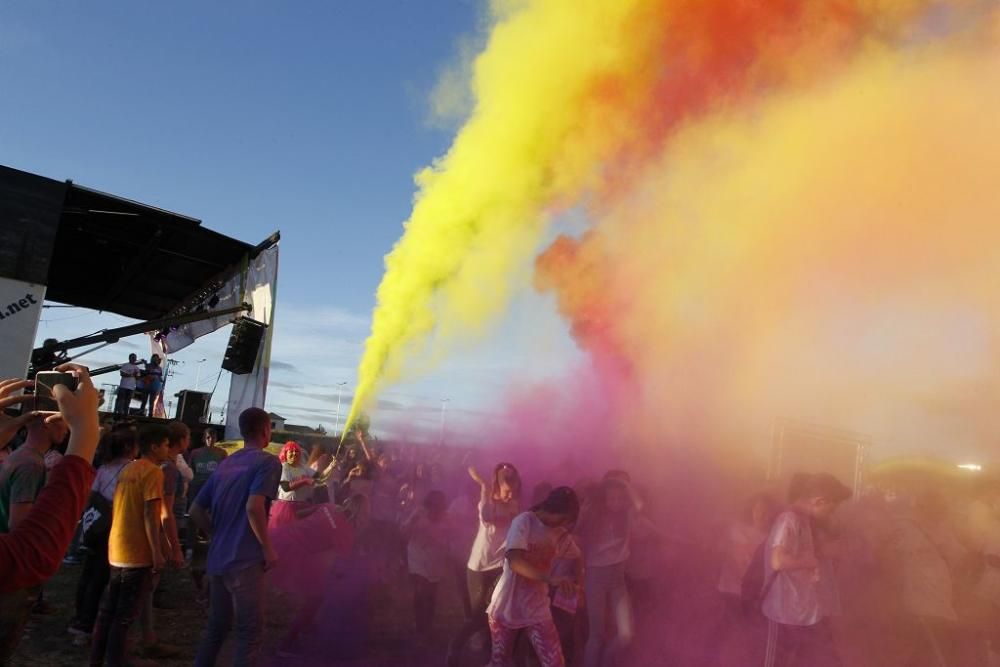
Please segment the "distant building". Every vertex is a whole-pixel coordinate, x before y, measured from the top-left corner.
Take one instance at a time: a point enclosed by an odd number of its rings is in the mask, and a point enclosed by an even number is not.
[[[287,424],[282,431],[289,433],[309,435],[324,435],[326,432],[320,429],[301,425]]]
[[[271,412],[269,414],[271,421],[271,425],[272,431],[282,431],[286,430],[285,423],[286,422],[285,418],[275,413]]]

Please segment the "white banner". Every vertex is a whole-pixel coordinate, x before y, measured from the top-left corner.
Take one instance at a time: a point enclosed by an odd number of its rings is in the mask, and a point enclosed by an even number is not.
[[[233,322],[236,316],[232,314],[182,325],[169,331],[165,336],[160,336],[158,341],[154,342],[154,352],[163,355],[174,353],[192,344],[195,339],[213,332]],[[191,310],[215,311],[237,307],[243,303],[242,294],[246,270],[242,269],[236,271],[219,289],[206,294],[200,303],[195,305]]]
[[[44,300],[46,286],[24,282],[7,278],[0,278],[0,378],[24,378],[27,372]]]
[[[226,423],[225,436],[227,440],[240,439],[238,423],[239,415],[249,407],[264,407],[269,370],[271,345],[273,330],[278,268],[278,245],[275,244],[250,261],[247,270],[246,291],[237,303],[248,302],[254,308],[248,316],[267,325],[253,372],[249,374],[231,376],[230,390],[226,413]]]

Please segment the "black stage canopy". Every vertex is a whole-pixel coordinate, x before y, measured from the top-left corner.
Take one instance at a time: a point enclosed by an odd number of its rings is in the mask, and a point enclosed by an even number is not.
[[[71,181],[61,182],[0,165],[0,276],[48,285],[45,299],[144,320],[162,318],[223,271],[239,261],[255,247],[202,227],[199,220],[80,186]]]

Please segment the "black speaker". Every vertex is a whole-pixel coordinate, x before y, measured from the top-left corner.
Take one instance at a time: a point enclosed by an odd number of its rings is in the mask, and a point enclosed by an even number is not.
[[[187,424],[199,424],[203,422],[207,411],[210,394],[206,392],[201,392],[189,390],[183,390],[175,395],[179,399],[176,417],[176,419]]]
[[[262,323],[249,318],[241,318],[235,322],[222,364],[222,368],[238,375],[251,373],[255,365],[266,325]]]

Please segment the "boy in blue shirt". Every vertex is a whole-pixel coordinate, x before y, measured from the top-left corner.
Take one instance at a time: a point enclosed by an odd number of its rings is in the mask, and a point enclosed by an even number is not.
[[[191,519],[211,538],[206,571],[210,578],[210,608],[208,624],[195,661],[197,667],[213,666],[231,627],[235,625],[236,637],[235,664],[252,666],[261,650],[264,621],[265,572],[278,560],[269,540],[267,529],[269,502],[276,498],[282,466],[276,457],[264,451],[270,440],[271,423],[269,414],[260,408],[249,408],[240,415],[239,424],[245,443],[243,448],[223,460],[198,494],[190,513]]]

